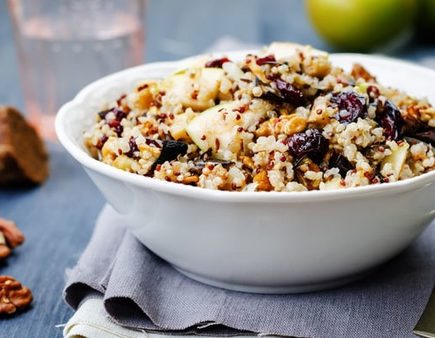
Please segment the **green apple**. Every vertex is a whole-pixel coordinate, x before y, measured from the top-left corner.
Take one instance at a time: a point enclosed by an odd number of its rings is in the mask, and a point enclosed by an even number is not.
[[[306,0],[306,8],[309,16],[315,28],[319,33],[323,37],[331,44],[342,49],[353,51],[363,51],[381,47],[403,34],[411,30],[418,8],[419,0]]]

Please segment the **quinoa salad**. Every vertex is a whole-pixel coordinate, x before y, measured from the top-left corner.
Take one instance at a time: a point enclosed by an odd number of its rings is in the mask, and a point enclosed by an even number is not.
[[[182,69],[160,80],[144,80],[132,92],[126,93],[97,112],[95,124],[85,132],[85,145],[94,158],[125,171],[161,180],[210,189],[233,191],[295,191],[339,189],[392,182],[417,176],[435,169],[434,147],[435,143],[435,108],[425,99],[412,97],[403,92],[378,83],[375,74],[356,63],[349,73],[331,64],[327,53],[304,46],[287,43],[274,43],[257,54],[247,54],[241,62],[224,58],[199,59],[187,69]]]

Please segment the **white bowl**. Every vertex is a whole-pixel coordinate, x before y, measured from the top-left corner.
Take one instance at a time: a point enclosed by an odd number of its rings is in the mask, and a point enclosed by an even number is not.
[[[181,67],[188,60],[177,62],[149,64],[125,70],[92,83],[80,92],[75,99],[63,106],[57,115],[56,130],[60,141],[70,154],[81,164],[108,201],[124,218],[129,228],[141,242],[184,274],[199,281],[224,288],[249,292],[271,293],[304,292],[332,287],[354,279],[396,255],[411,243],[435,217],[435,171],[400,182],[334,191],[282,192],[234,192],[216,191],[162,181],[125,172],[91,158],[83,145],[83,131],[94,122],[95,115],[102,103],[132,89],[140,80],[162,77]],[[426,96],[435,104],[435,72],[422,67],[383,57],[353,54],[336,54],[331,56],[333,63],[348,70],[354,62],[361,63],[376,75],[381,83],[399,88],[419,97]],[[232,59],[240,59],[245,52],[228,53]]]

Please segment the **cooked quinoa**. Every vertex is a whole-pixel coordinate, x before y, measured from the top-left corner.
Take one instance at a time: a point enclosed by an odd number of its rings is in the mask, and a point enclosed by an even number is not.
[[[144,81],[133,92],[123,95],[96,114],[96,122],[85,134],[85,143],[91,155],[99,160],[122,170],[162,180],[211,189],[234,191],[296,191],[337,189],[392,182],[417,176],[434,169],[435,110],[427,100],[414,98],[398,90],[382,86],[368,70],[356,63],[350,73],[330,63],[328,54],[305,46],[275,43],[256,55],[248,54],[240,63],[225,58],[200,61],[161,80]]]

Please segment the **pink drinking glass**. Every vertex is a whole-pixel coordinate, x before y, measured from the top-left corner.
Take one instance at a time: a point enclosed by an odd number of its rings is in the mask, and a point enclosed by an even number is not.
[[[60,106],[72,98],[85,85],[107,74],[142,63],[144,58],[144,0],[8,0],[9,10],[14,27],[26,110],[28,117],[46,139],[55,139],[54,126],[54,117]]]

